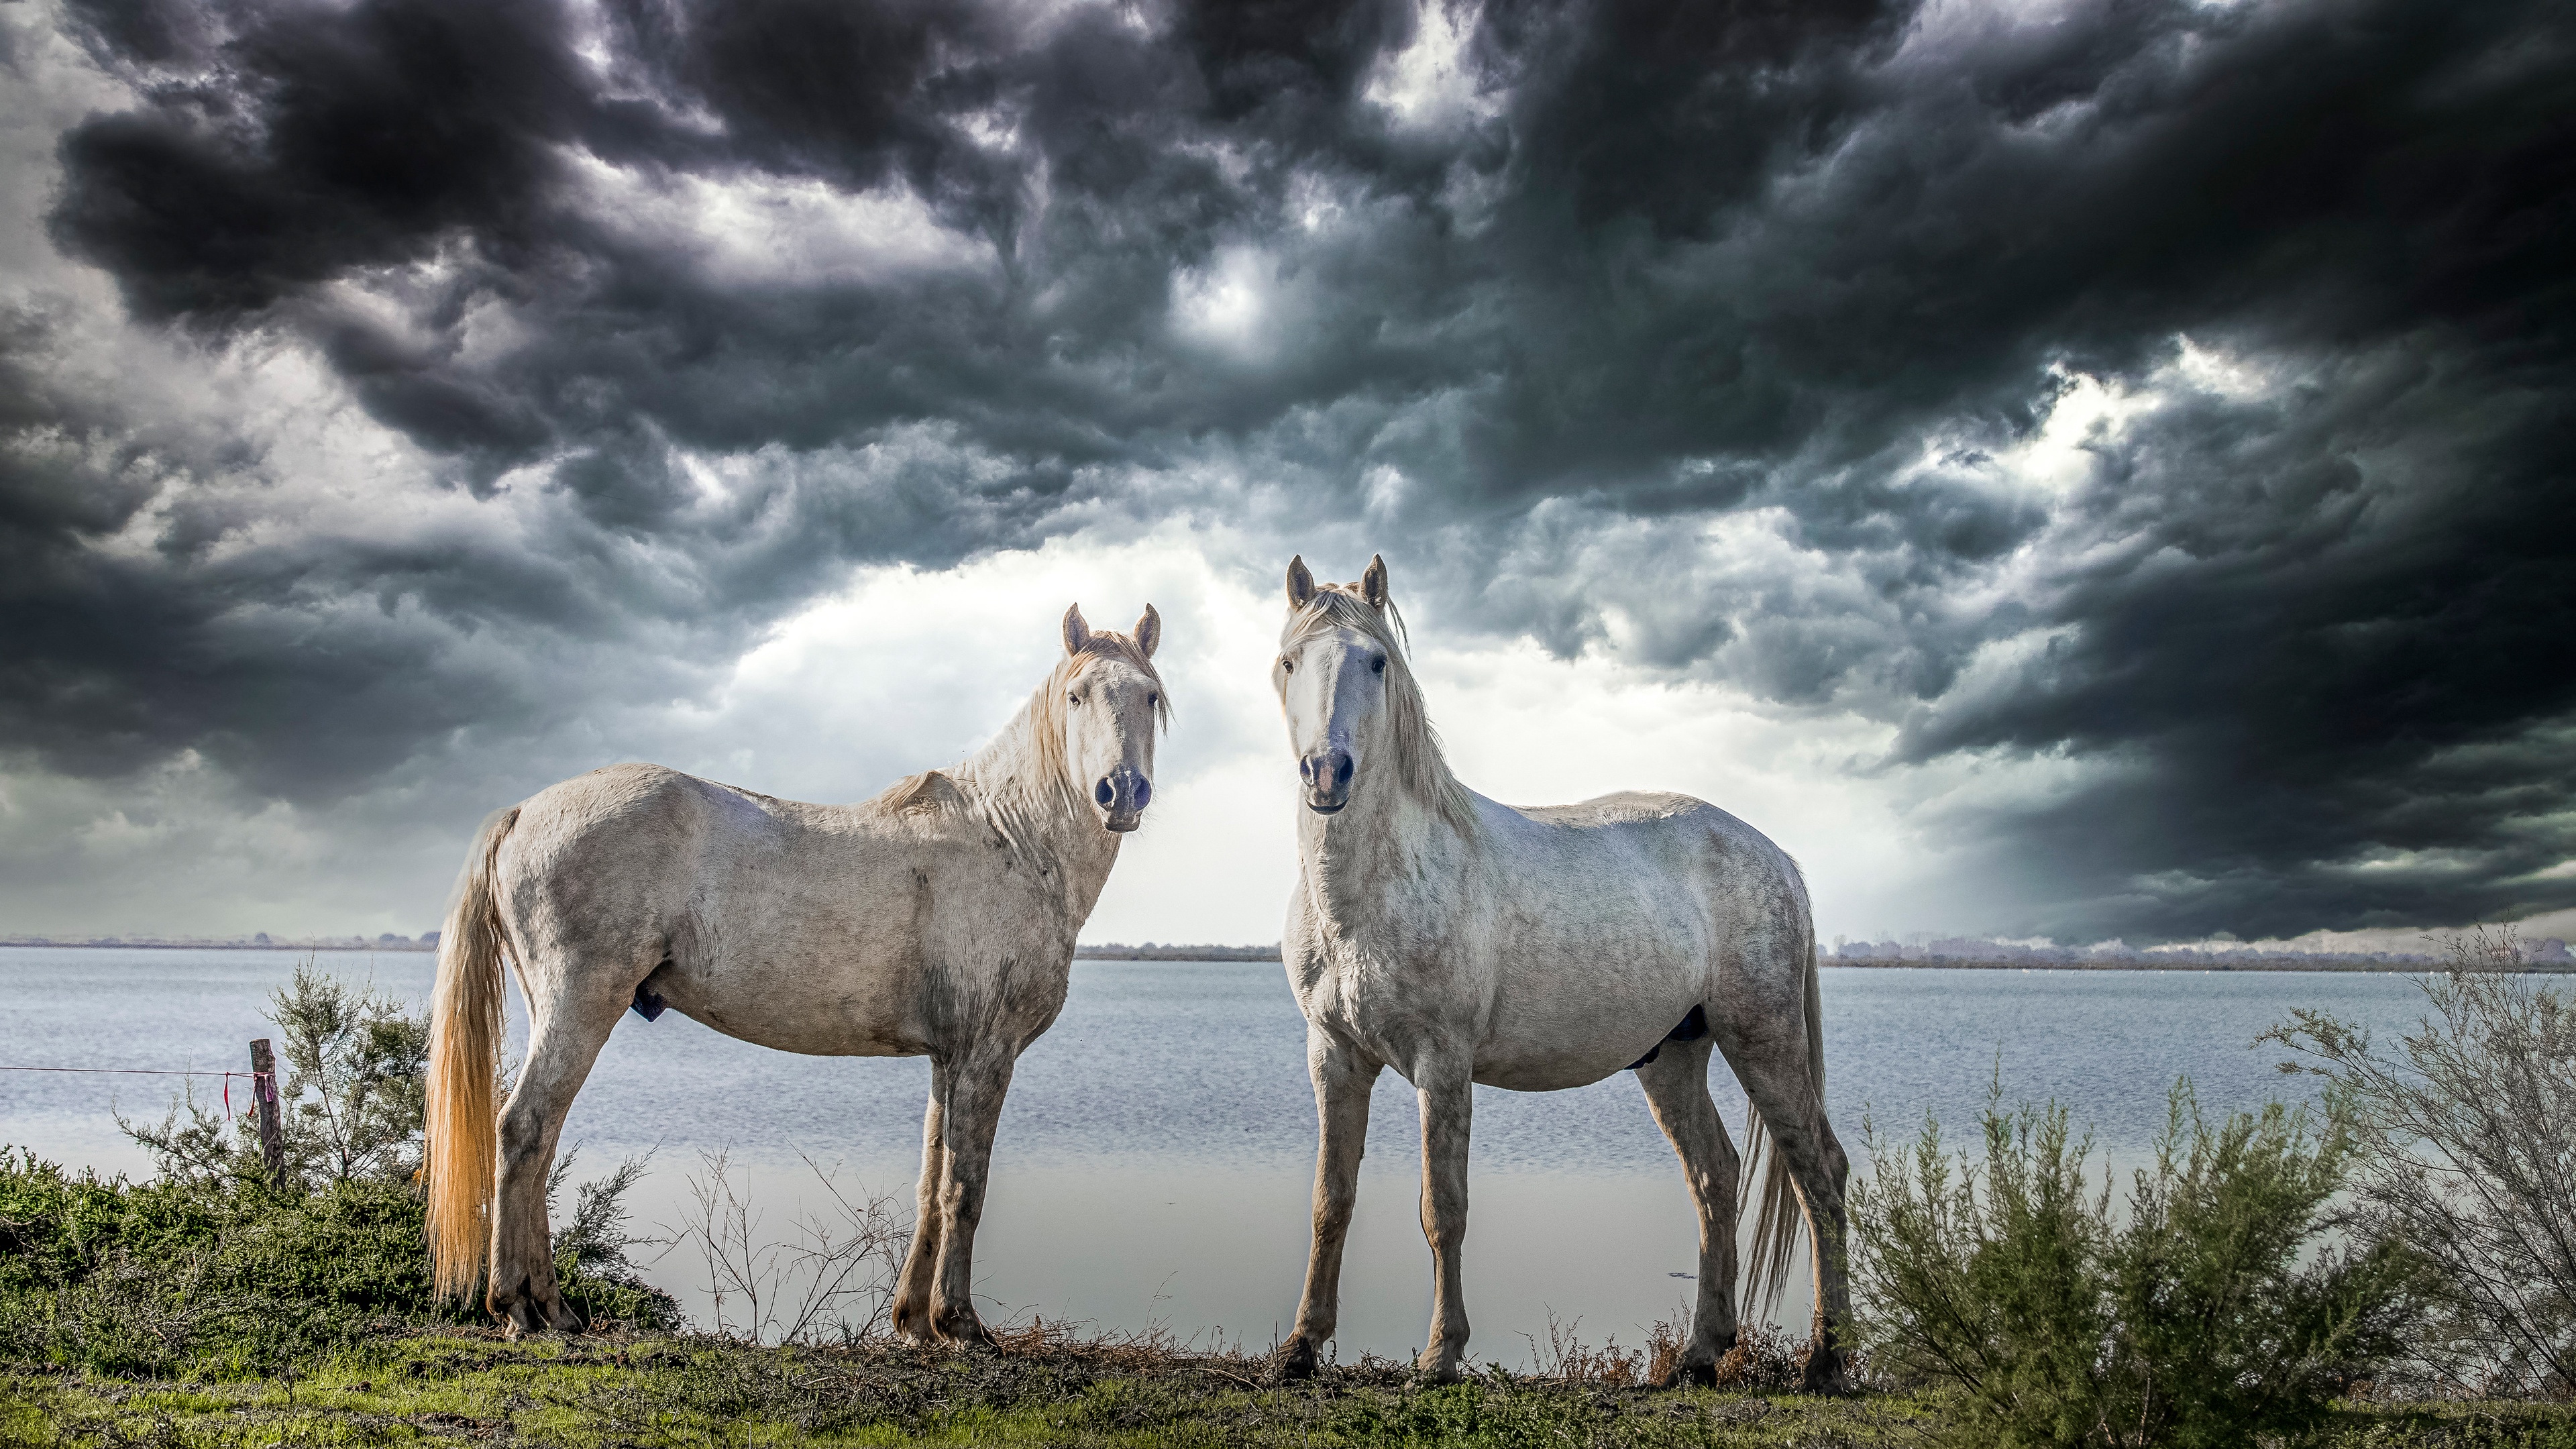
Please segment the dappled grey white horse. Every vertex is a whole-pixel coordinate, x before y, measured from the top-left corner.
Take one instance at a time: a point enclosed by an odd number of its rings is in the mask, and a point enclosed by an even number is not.
[[[1064,657],[994,742],[956,768],[914,775],[857,805],[788,802],[646,764],[615,765],[551,787],[487,821],[472,850],[440,943],[428,1084],[428,1221],[438,1291],[462,1293],[488,1268],[487,1306],[515,1332],[581,1326],[561,1295],[548,1246],[545,1185],[566,1113],[603,1043],[629,1006],[651,1017],[667,1006],[743,1041],[810,1055],[928,1055],[932,1074],[915,1229],[892,1309],[896,1330],[916,1339],[990,1341],[971,1300],[973,1237],[985,1196],[991,1138],[1018,1055],[1053,1022],[1064,1002],[1076,937],[1149,798],[1156,728],[1169,714],[1154,664],[1160,619],[1149,606],[1131,636],[1088,630],[1077,607],[1063,617]],[[494,1111],[505,957],[515,965],[531,1020],[527,1059],[504,1108]]]
[[[1736,1225],[1739,1162],[1706,1086],[1712,1047],[1735,1069],[1756,1115],[1750,1151],[1758,1172],[1766,1129],[1775,1150],[1756,1228],[1751,1299],[1777,1300],[1802,1207],[1814,1253],[1816,1304],[1808,1387],[1838,1388],[1848,1301],[1842,1253],[1846,1159],[1826,1118],[1814,938],[1806,889],[1794,861],[1755,829],[1705,802],[1672,793],[1620,793],[1557,808],[1508,808],[1467,789],[1446,766],[1409,665],[1382,558],[1355,585],[1316,585],[1300,557],[1287,571],[1288,617],[1273,671],[1303,783],[1298,880],[1284,929],[1283,961],[1309,1025],[1308,1059],[1320,1121],[1311,1256],[1295,1329],[1279,1353],[1284,1376],[1310,1375],[1337,1322],[1340,1267],[1375,1078],[1391,1065],[1417,1089],[1423,1142],[1422,1224],[1435,1258],[1433,1323],[1418,1367],[1439,1379],[1456,1377],[1469,1333],[1461,1288],[1472,1082],[1532,1092],[1582,1087],[1633,1065],[1655,1116],[1681,1158],[1700,1219],[1701,1259],[1692,1332],[1668,1383],[1707,1379],[1738,1335]]]

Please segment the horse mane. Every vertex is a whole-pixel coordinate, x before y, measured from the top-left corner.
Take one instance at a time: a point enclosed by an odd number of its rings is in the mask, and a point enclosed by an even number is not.
[[[994,827],[1017,848],[1029,849],[1045,824],[1082,820],[1090,807],[1082,783],[1075,780],[1063,746],[1068,685],[1093,663],[1112,658],[1135,667],[1156,685],[1156,721],[1168,731],[1171,715],[1168,689],[1147,655],[1129,636],[1112,631],[1093,631],[1080,650],[1061,658],[1022,708],[988,746],[949,774],[972,785]]]
[[[1292,613],[1283,629],[1280,648],[1285,652],[1335,628],[1351,628],[1375,642],[1390,661],[1383,677],[1397,776],[1402,786],[1431,807],[1463,837],[1472,841],[1481,834],[1471,793],[1450,768],[1409,661],[1409,633],[1391,597],[1381,611],[1348,587],[1323,583],[1308,603]]]

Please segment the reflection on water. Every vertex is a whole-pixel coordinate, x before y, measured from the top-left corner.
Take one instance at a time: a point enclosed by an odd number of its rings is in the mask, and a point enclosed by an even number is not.
[[[1220,1329],[1262,1347],[1292,1319],[1303,1265],[1314,1127],[1300,1016],[1276,963],[1083,962],[1060,1022],[1022,1058],[1002,1121],[976,1266],[988,1305],[1127,1328]],[[1926,1112],[1965,1128],[1998,1072],[2008,1097],[2067,1101],[2109,1150],[2134,1158],[2164,1126],[2166,1087],[2188,1073],[2209,1107],[2239,1107],[2300,1090],[2250,1038],[2296,1005],[2332,1010],[2384,1032],[2412,1021],[2418,994],[2407,977],[2312,973],[1982,972],[1829,967],[1823,981],[1832,1115],[1857,1161],[1865,1108],[1885,1130],[1910,1135]],[[1587,1088],[1548,1095],[1477,1089],[1467,1259],[1475,1357],[1520,1363],[1550,1314],[1631,1341],[1685,1297],[1697,1234],[1677,1169],[1628,1073]],[[928,1074],[924,1061],[802,1058],[727,1039],[674,1013],[651,1025],[629,1014],[604,1050],[566,1126],[586,1177],[635,1152],[656,1154],[634,1201],[644,1222],[676,1223],[700,1152],[727,1149],[782,1224],[810,1192],[801,1154],[842,1166],[844,1179],[909,1196]],[[10,1005],[0,1064],[239,1069],[269,992],[301,958],[293,953],[0,949],[0,985]],[[1428,1258],[1415,1217],[1416,1121],[1409,1087],[1391,1073],[1380,1081],[1346,1271],[1342,1352],[1410,1353],[1429,1310]],[[0,1138],[71,1164],[134,1172],[147,1164],[115,1131],[110,1108],[158,1117],[172,1080],[0,1073]],[[433,963],[424,953],[322,955],[323,967],[425,1001]],[[652,1276],[703,1309],[691,1267],[674,1254]],[[1722,1079],[1715,1094],[1740,1128],[1740,1093]]]

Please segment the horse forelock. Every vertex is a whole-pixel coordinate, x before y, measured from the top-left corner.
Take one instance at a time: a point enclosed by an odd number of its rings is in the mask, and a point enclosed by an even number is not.
[[[1156,712],[1159,721],[1168,726],[1170,710],[1167,691],[1158,671],[1143,650],[1129,635],[1103,630],[1090,633],[1081,649],[1061,660],[1049,682],[1051,686],[1059,686],[1078,676],[1096,662],[1113,659],[1129,664],[1147,677],[1157,688]]]
[[[1090,634],[1081,648],[1058,662],[1033,705],[1044,705],[1047,743],[1060,761],[1063,753],[1063,712],[1066,702],[1066,686],[1096,664],[1105,661],[1123,662],[1143,674],[1154,685],[1156,722],[1168,730],[1171,714],[1169,693],[1152,661],[1130,636],[1111,631],[1097,631]]]
[[[1406,788],[1434,809],[1460,833],[1472,840],[1479,829],[1470,793],[1448,765],[1418,680],[1409,666],[1409,632],[1391,598],[1381,610],[1361,596],[1356,585],[1324,584],[1307,604],[1293,611],[1283,629],[1280,648],[1285,652],[1338,628],[1351,628],[1378,646],[1389,660],[1384,678],[1397,775]]]

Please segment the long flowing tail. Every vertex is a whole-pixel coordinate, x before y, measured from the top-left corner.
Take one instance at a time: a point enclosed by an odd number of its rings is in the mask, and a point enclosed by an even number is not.
[[[1747,1270],[1744,1277],[1743,1308],[1746,1318],[1768,1317],[1786,1287],[1797,1236],[1805,1218],[1787,1162],[1770,1139],[1770,1132],[1761,1114],[1748,1103],[1747,1147],[1741,1181],[1739,1212],[1752,1203],[1759,1178],[1760,1201]],[[1822,1037],[1820,985],[1815,951],[1811,941],[1804,970],[1803,997],[1808,1068],[1812,1087],[1810,1109],[1821,1117],[1825,1095],[1825,1064]]]
[[[490,1245],[489,1207],[497,1181],[496,1075],[504,1036],[503,961],[506,939],[494,897],[492,878],[497,850],[519,816],[514,807],[489,817],[474,841],[440,940],[426,1091],[426,1225],[436,1293],[442,1297],[467,1295],[483,1276]]]

